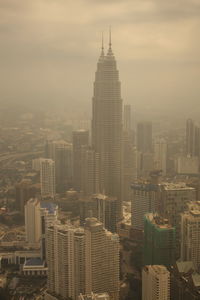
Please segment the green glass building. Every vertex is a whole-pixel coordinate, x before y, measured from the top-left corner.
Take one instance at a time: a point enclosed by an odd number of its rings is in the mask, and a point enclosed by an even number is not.
[[[161,217],[157,214],[153,213],[149,213],[144,216],[144,238],[143,259],[144,265],[164,265],[167,267],[175,263],[175,228],[168,224],[168,220]]]

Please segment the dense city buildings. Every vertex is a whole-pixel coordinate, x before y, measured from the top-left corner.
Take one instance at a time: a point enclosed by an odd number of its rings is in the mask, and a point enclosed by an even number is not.
[[[144,265],[165,265],[167,268],[175,263],[175,228],[170,225],[167,219],[164,219],[157,214],[150,213],[145,215],[144,220],[144,244],[143,253]]]
[[[142,300],[170,300],[170,274],[166,267],[161,265],[148,265],[150,266],[145,266],[142,271]]]
[[[174,106],[170,115],[158,115],[149,103],[142,110],[136,107],[134,97],[134,123],[131,104],[123,104],[117,63],[112,49],[110,33],[108,52],[105,54],[103,43],[95,74],[92,102],[92,112],[77,105],[77,100],[73,112],[70,103],[65,102],[65,107],[60,107],[56,101],[52,101],[55,109],[43,108],[35,110],[24,108],[16,113],[3,115],[1,111],[0,125],[0,288],[0,300],[2,290],[8,293],[13,300],[142,300],[200,300],[200,165],[200,130],[195,120],[189,119],[185,121],[185,116],[173,116]],[[124,101],[131,103],[129,95]],[[83,93],[81,101],[85,98]]]
[[[121,86],[119,79],[119,74],[116,65],[116,61],[112,49],[110,39],[109,47],[107,55],[105,55],[103,47],[97,66],[97,70],[95,74],[94,91],[92,102],[92,146],[94,150],[99,156],[99,169],[98,173],[99,181],[99,192],[113,197],[117,197],[118,204],[117,213],[117,218],[119,221],[122,217],[122,191],[121,187],[122,183],[122,109]]]

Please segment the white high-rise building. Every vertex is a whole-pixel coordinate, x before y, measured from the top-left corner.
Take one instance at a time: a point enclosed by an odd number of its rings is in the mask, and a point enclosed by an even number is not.
[[[196,202],[192,202],[188,203],[187,207],[187,211],[181,214],[181,260],[184,261],[192,261],[197,269],[199,268],[200,264],[200,202],[198,201]]]
[[[41,228],[40,209],[40,201],[36,198],[32,198],[26,203],[25,208],[25,224],[26,240],[29,244],[34,245],[39,245],[40,240],[41,236]]]
[[[119,299],[119,238],[117,234],[114,234],[104,229],[102,224],[95,218],[87,218],[85,225],[85,278],[86,290],[85,290],[87,294],[92,292],[97,293],[102,293],[107,291],[112,298],[116,300]]]
[[[40,170],[40,177],[41,189],[41,193],[42,197],[50,197],[54,198],[55,194],[55,162],[51,159],[41,159]]]
[[[166,267],[161,265],[148,265],[150,266],[145,266],[142,271],[142,300],[170,300],[170,274]]]
[[[92,102],[92,147],[99,157],[99,169],[98,173],[99,183],[99,191],[94,191],[117,198],[117,219],[120,220],[122,216],[122,192],[121,188],[122,182],[122,109],[121,86],[119,79],[119,73],[117,69],[116,62],[112,49],[110,39],[109,48],[106,56],[104,53],[104,49],[102,45],[102,51],[97,66],[97,70],[95,74],[94,91]]]
[[[73,299],[78,299],[78,295],[81,293],[85,293],[85,239],[84,230],[79,228],[75,228],[69,225],[58,225],[56,224],[47,228],[46,237],[46,254],[48,269],[48,277],[47,286],[49,294],[55,294],[61,296],[65,299],[70,297]]]

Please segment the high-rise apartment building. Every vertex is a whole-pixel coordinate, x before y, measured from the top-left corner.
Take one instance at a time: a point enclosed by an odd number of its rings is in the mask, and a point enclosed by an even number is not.
[[[81,189],[84,185],[83,180],[84,182],[84,179],[82,175],[84,170],[83,171],[84,157],[84,153],[83,149],[85,150],[85,152],[89,145],[89,131],[82,129],[74,131],[73,132],[73,185],[75,189],[75,190],[80,191]]]
[[[122,175],[121,173],[122,169],[122,109],[121,86],[119,79],[119,74],[117,69],[116,62],[112,49],[110,39],[109,48],[106,56],[103,47],[97,66],[97,70],[95,74],[94,91],[92,102],[92,146],[94,150],[99,156],[99,169],[98,173],[99,181],[99,192],[113,197],[117,197],[118,204],[117,215],[117,219],[120,220],[122,216],[122,191],[121,193]]]
[[[85,275],[86,293],[91,293],[92,291],[95,293],[102,293],[106,291],[108,292],[112,299],[119,300],[119,238],[117,234],[114,234],[104,229],[102,224],[97,219],[93,218],[87,218],[85,225],[85,265]]]
[[[181,214],[181,260],[184,261],[191,261],[193,262],[196,269],[200,268],[200,202],[198,201],[196,202],[192,202],[188,203],[187,207],[187,211]]]
[[[36,198],[30,198],[32,199],[28,200],[25,206],[25,223],[26,241],[31,245],[39,245],[40,240],[41,236],[41,228],[40,209],[40,201]]]
[[[149,213],[144,216],[144,247],[143,249],[144,265],[164,265],[167,267],[173,265],[175,262],[175,228],[170,225],[167,219],[164,219],[157,214]]]
[[[41,190],[41,194],[43,198],[48,197],[54,198],[55,194],[55,162],[51,159],[41,159],[40,170],[40,176]]]
[[[68,225],[58,225],[56,224],[47,228],[46,237],[46,256],[48,268],[48,273],[47,288],[49,293],[60,296],[67,300],[70,297],[75,300],[78,299],[78,295],[81,293],[85,294],[85,239],[84,230],[79,228],[75,228]]]
[[[69,225],[60,225],[56,224],[47,228],[46,237],[46,254],[48,269],[48,280],[47,285],[48,293],[61,296],[65,299],[70,297],[75,300],[78,299],[79,294],[102,293],[109,292],[110,298],[118,300],[119,298],[119,238],[117,234],[114,234],[104,229],[102,224],[96,218],[88,218],[84,228],[76,228]]]
[[[170,300],[170,274],[166,267],[161,265],[148,265],[150,266],[145,266],[142,271],[142,300]]]

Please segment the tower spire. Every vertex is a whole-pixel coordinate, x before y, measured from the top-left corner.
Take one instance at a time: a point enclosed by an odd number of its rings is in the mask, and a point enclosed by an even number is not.
[[[112,40],[111,29],[111,25],[109,28],[109,46],[107,55],[109,56],[113,56],[112,47]]]
[[[112,46],[112,42],[111,29],[111,25],[109,28],[109,48],[110,50]]]
[[[101,48],[101,52],[99,60],[101,60],[99,61],[103,60],[105,55],[104,54],[104,39],[103,32],[102,30],[102,35]]]

